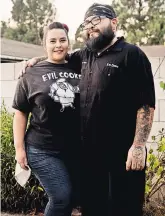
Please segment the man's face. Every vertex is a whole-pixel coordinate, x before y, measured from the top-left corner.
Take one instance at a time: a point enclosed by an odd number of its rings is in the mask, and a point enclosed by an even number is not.
[[[112,30],[113,22],[108,18],[104,16],[89,16],[82,25],[83,32],[84,34],[84,38],[86,42],[87,47],[93,51],[99,52],[100,51],[110,44],[112,40],[114,37],[114,31]]]
[[[95,38],[99,36],[104,30],[110,26],[110,19],[104,16],[91,16],[87,18],[82,25],[82,26],[84,33],[85,34],[87,39],[90,38]]]

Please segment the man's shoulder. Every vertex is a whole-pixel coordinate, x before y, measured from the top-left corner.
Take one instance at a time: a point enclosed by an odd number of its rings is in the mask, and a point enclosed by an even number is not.
[[[87,48],[85,46],[84,48],[77,50],[73,50],[69,55],[70,58],[76,58],[77,57],[82,58],[85,54],[89,52]]]
[[[139,46],[126,42],[125,43],[124,49],[129,53],[134,54],[141,56],[146,56],[144,52],[143,52]]]
[[[136,45],[126,42],[125,43],[124,49],[125,49],[132,52],[139,52],[140,48]]]
[[[125,59],[126,61],[131,63],[132,65],[140,62],[142,63],[142,62],[147,64],[151,64],[147,56],[139,46],[126,42],[125,41],[125,45],[124,47],[125,51],[126,55],[125,53],[126,58]]]

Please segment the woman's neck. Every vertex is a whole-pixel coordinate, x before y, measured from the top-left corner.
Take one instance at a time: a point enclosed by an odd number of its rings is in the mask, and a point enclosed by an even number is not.
[[[47,58],[46,61],[51,62],[49,63],[60,64],[65,64],[66,63],[65,59],[58,61]]]

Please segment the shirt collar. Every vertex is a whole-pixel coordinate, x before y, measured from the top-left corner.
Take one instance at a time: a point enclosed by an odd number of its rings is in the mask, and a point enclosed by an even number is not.
[[[118,39],[113,45],[109,47],[98,55],[97,56],[99,57],[106,53],[108,53],[112,51],[117,52],[121,52],[123,50],[124,44],[125,41],[123,36],[121,37],[116,38]]]
[[[119,52],[123,50],[124,44],[125,40],[124,42],[124,37],[122,36],[123,37],[118,37],[118,39],[112,46],[107,49],[108,50],[115,51],[119,51]]]

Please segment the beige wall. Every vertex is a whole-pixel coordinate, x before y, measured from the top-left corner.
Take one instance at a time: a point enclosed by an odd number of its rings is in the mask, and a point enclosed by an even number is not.
[[[8,109],[12,112],[11,103],[12,105],[12,100],[15,90],[18,75],[22,67],[22,63],[2,63],[1,66],[1,72],[0,76],[1,84],[1,100],[0,102],[2,103],[3,98]],[[162,128],[165,128],[165,91],[163,91],[160,87],[160,81],[164,81],[165,83],[165,60],[164,60],[157,73],[154,80],[155,84],[156,96],[156,107],[154,119],[154,123],[152,128],[151,135],[156,135],[158,131]],[[163,58],[159,57],[152,57],[154,58],[149,58],[150,61],[152,66],[153,73],[154,75],[160,63],[162,62]],[[149,138],[148,143],[149,146],[152,141],[151,138]],[[153,143],[153,147],[157,148],[155,147]]]

